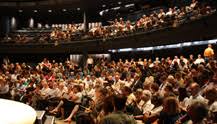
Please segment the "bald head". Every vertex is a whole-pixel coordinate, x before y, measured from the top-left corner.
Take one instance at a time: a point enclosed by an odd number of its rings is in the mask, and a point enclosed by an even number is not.
[[[192,96],[196,96],[200,90],[200,86],[196,83],[193,83],[190,85],[190,89]]]

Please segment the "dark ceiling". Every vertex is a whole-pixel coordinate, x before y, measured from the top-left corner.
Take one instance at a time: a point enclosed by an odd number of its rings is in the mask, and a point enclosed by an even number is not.
[[[0,0],[0,15],[13,16],[20,15],[18,14],[24,15],[31,16],[37,13],[37,14],[41,16],[46,15],[66,15],[67,13],[74,14],[81,14],[85,11],[88,15],[92,17],[95,16],[95,18],[100,17],[99,12],[106,9],[109,9],[120,6],[123,6],[137,2],[137,0]]]
[[[83,19],[83,13],[86,12],[87,17],[90,22],[104,21],[105,22],[108,20],[113,20],[114,18],[121,17],[126,17],[127,14],[130,13],[134,12],[138,10],[142,7],[146,5],[161,5],[167,1],[171,1],[169,0],[0,0],[0,17],[5,16],[21,18],[21,20],[27,20],[31,17],[36,18],[41,22],[60,23],[77,22],[81,22]],[[108,10],[103,16],[98,14],[104,10]],[[113,8],[116,8],[118,7],[120,8],[116,10]]]
[[[143,5],[143,3],[149,4],[150,2],[152,3],[158,1],[167,1],[165,0],[0,0],[0,14],[5,14],[5,10],[9,10],[6,12],[13,12],[21,10],[25,11],[27,8],[28,12],[31,8],[33,12],[34,9],[38,9],[42,11],[46,10],[47,11],[50,9],[56,10],[69,9],[75,9],[79,8],[82,10],[84,10],[90,12],[97,12],[101,11],[105,9],[108,9],[116,7],[123,6],[131,4]]]

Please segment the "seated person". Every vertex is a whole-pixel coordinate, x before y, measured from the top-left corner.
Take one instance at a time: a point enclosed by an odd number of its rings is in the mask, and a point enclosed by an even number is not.
[[[80,104],[81,102],[82,96],[81,89],[79,85],[75,85],[72,89],[73,90],[69,90],[68,95],[67,93],[66,98],[63,98],[60,102],[56,108],[49,112],[51,113],[55,113],[53,114],[57,113],[60,108],[61,108],[61,112],[62,118],[63,118],[69,115],[70,113],[68,112],[71,112],[74,108],[75,106]],[[71,121],[69,120],[64,120],[67,121]]]
[[[127,98],[121,95],[115,95],[113,101],[114,108],[114,112],[113,112],[110,114],[106,116],[102,119],[102,124],[136,124],[136,121],[131,117],[124,113],[125,107],[126,102]]]
[[[186,123],[189,124],[204,124],[206,123],[204,119],[208,116],[208,109],[206,104],[200,101],[195,100],[189,107],[188,110],[188,115],[190,116],[190,120]]]

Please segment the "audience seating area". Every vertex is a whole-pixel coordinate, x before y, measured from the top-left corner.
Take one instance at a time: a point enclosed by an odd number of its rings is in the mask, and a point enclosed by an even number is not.
[[[210,5],[193,0],[191,4],[187,6],[183,6],[179,7],[175,6],[171,8],[162,8],[152,9],[152,12],[143,13],[142,17],[137,19],[136,21],[126,20],[122,18],[113,20],[115,21],[110,21],[110,25],[103,26],[100,24],[98,24],[89,29],[86,33],[84,30],[84,26],[81,24],[68,24],[52,26],[50,29],[30,29],[18,30],[8,35],[0,42],[6,44],[14,43],[23,44],[32,44],[55,43],[56,46],[60,43],[77,41],[102,39],[104,40],[119,37],[126,37],[130,34],[134,34],[140,32],[153,32],[157,30],[163,30],[170,27],[176,27],[181,25],[190,21],[197,20],[215,13],[215,8]]]
[[[201,124],[212,124],[217,123],[217,84],[217,64],[212,45],[209,45],[202,55],[195,56],[190,54],[189,57],[179,56],[161,58],[156,57],[155,60],[145,58],[137,60],[123,60],[115,61],[106,59],[108,58],[96,59],[89,56],[85,67],[80,67],[77,63],[68,60],[59,63],[54,60],[50,61],[45,58],[42,62],[31,65],[24,63],[11,63],[9,58],[5,58],[0,70],[0,97],[22,102],[31,106],[37,111],[37,124],[43,123],[48,124],[54,123],[54,117],[67,123],[77,122],[75,124],[106,124],[127,123],[131,124],[140,123],[151,124],[149,123],[168,124],[182,124],[186,123]]]

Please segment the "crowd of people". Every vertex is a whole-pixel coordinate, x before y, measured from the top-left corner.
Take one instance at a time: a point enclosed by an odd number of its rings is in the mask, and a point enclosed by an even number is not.
[[[118,19],[114,19],[116,20],[110,22],[111,24],[106,26],[98,25],[91,27],[86,33],[84,30],[84,25],[80,24],[72,24],[64,25],[60,27],[57,26],[59,25],[54,26],[50,34],[46,33],[42,34],[41,31],[36,39],[34,38],[29,38],[25,35],[18,34],[15,38],[14,40],[17,42],[21,43],[25,43],[33,41],[39,39],[37,40],[41,43],[53,42],[58,44],[59,42],[66,41],[71,41],[85,39],[102,38],[104,39],[111,38],[119,36],[126,36],[131,33],[141,31],[145,32],[155,30],[159,30],[162,28],[171,27],[169,26],[177,27],[177,26],[190,20],[194,20],[206,15],[213,14],[216,10],[209,5],[204,3],[201,3],[196,0],[192,0],[192,3],[188,6],[180,6],[182,7],[175,6],[171,8],[162,8],[145,14],[135,22],[131,22],[130,20],[125,20],[122,18]],[[6,37],[4,41],[13,41],[13,38],[9,37],[11,38]],[[22,39],[25,38],[25,40]]]
[[[96,27],[92,30],[90,30],[92,35],[95,36],[99,36],[103,37],[114,36],[122,35],[126,34],[143,29],[143,31],[147,31],[153,29],[157,29],[161,27],[170,26],[176,26],[181,23],[184,22],[189,19],[191,20],[203,16],[201,15],[206,15],[211,13],[213,12],[212,8],[208,5],[203,5],[202,3],[198,3],[196,0],[192,0],[192,3],[188,6],[184,6],[180,8],[176,6],[172,8],[164,9],[155,10],[151,12],[146,15],[144,15],[135,22],[133,24],[130,20],[124,21],[123,18],[117,19],[114,20],[111,25],[107,26],[101,26]]]
[[[152,123],[165,124],[212,124],[217,123],[217,63],[212,45],[208,45],[208,48],[204,51],[204,55],[198,55],[197,59],[193,54],[187,58],[183,56],[171,58],[170,57],[158,59],[158,57],[154,60],[144,58],[137,61],[133,59],[129,60],[120,60],[116,62],[105,58],[97,59],[89,58],[85,67],[81,67],[72,61],[67,60],[63,63],[59,63],[54,60],[51,62],[46,58],[41,62],[33,66],[25,63],[12,63],[6,58],[0,68],[0,97],[14,100],[22,102],[31,106],[37,110],[46,110],[48,114],[52,114],[68,123],[75,119],[77,124],[130,124],[143,123],[148,124]]]

